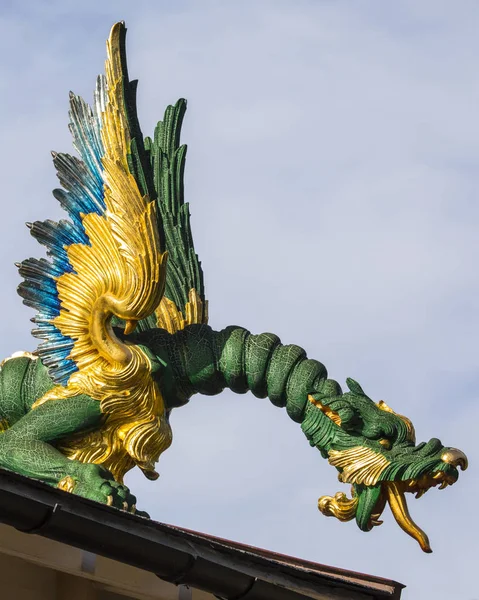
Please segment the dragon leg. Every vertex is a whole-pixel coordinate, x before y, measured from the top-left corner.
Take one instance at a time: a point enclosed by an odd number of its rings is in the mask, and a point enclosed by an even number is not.
[[[130,509],[137,503],[126,487],[114,481],[110,472],[98,465],[81,463],[67,458],[55,446],[56,441],[72,433],[91,428],[100,422],[101,414],[98,402],[86,396],[79,396],[69,399],[49,402],[19,417],[10,425],[4,420],[4,430],[0,435],[0,467],[11,470],[89,499]],[[4,393],[0,399],[0,405],[5,407],[7,399]]]

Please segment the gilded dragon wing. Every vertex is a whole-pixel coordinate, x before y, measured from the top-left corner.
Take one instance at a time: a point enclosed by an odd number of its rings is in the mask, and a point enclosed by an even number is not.
[[[141,329],[160,326],[173,333],[188,324],[207,320],[202,273],[192,242],[188,208],[183,199],[183,174],[186,148],[179,145],[179,133],[186,106],[182,100],[167,109],[164,121],[158,124],[154,139],[143,140],[136,114],[136,82],[129,82],[125,54],[126,27],[118,22],[112,29],[108,42],[105,75],[98,77],[93,111],[79,96],[70,95],[70,128],[80,159],[66,154],[52,154],[62,188],[54,193],[71,220],[36,222],[30,226],[32,235],[47,248],[48,259],[29,259],[20,264],[20,273],[25,279],[18,289],[26,304],[36,309],[34,335],[42,340],[36,351],[57,385],[36,402],[36,406],[48,401],[84,394],[99,400],[106,420],[99,439],[90,439],[64,449],[71,457],[84,461],[105,464],[120,481],[126,470],[137,463],[147,476],[155,477],[153,466],[159,455],[172,441],[161,393],[152,375],[152,358],[144,348],[122,340],[137,326]],[[116,334],[112,324],[123,325],[123,335]]]

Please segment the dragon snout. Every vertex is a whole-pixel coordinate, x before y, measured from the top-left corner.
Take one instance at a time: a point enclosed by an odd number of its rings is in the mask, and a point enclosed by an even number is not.
[[[468,467],[468,460],[466,455],[460,450],[454,448],[450,448],[441,454],[441,459],[442,461],[455,467],[460,467],[464,472]]]

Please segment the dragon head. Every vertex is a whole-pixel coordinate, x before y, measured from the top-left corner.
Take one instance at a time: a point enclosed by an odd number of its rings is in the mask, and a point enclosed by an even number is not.
[[[340,482],[352,484],[352,499],[339,491],[334,497],[324,496],[318,500],[318,508],[325,516],[333,516],[342,521],[355,519],[361,530],[368,531],[382,523],[379,519],[387,503],[400,527],[418,541],[423,551],[431,552],[428,537],[414,522],[409,514],[405,493],[414,493],[417,499],[431,488],[437,486],[442,489],[456,482],[458,478],[458,468],[465,470],[469,464],[463,452],[454,448],[444,447],[438,439],[433,438],[429,442],[416,444],[414,427],[409,419],[396,413],[384,402],[375,403],[364,392],[359,384],[348,378],[347,384],[350,391],[342,395],[331,397],[315,394],[308,397],[310,403],[302,427],[311,444],[317,447],[328,461],[338,469]]]

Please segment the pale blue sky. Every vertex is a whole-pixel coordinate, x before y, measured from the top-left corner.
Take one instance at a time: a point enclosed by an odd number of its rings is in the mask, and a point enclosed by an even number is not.
[[[425,556],[385,512],[385,524],[368,534],[318,514],[317,497],[348,489],[337,482],[335,471],[310,447],[297,425],[266,401],[227,393],[215,398],[194,397],[190,405],[173,413],[174,444],[160,460],[160,480],[151,484],[135,473],[127,478],[141,505],[156,519],[316,561],[396,579],[408,585],[404,599],[477,600],[475,569],[478,555],[477,482],[479,403],[479,281],[477,271],[479,216],[479,77],[478,2],[348,0],[136,1],[3,1],[0,7],[0,96],[2,188],[1,242],[3,334],[0,343],[0,356],[36,346],[30,334],[29,312],[14,291],[19,280],[13,262],[39,253],[23,222],[61,216],[50,190],[57,185],[49,150],[69,151],[71,147],[67,125],[68,92],[71,88],[90,102],[96,74],[103,70],[104,43],[113,21],[127,20],[130,76],[139,79],[139,110],[144,134],[150,133],[166,106],[181,96],[190,101],[182,139],[189,144],[186,183],[197,250],[203,262],[213,328],[239,323],[255,332],[274,331],[287,343],[295,342],[327,365],[330,375],[342,383],[348,375],[358,380],[372,397],[413,418],[420,440],[435,436],[466,451],[472,464],[456,486],[408,501],[414,518],[429,534],[435,554]]]

